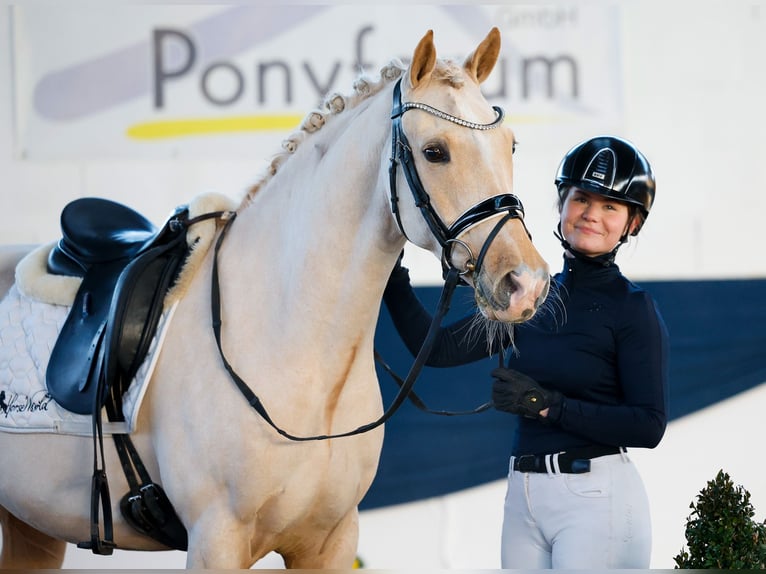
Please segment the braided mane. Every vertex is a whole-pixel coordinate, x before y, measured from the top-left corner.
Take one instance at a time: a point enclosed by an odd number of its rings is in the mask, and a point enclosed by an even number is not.
[[[277,172],[281,165],[297,150],[299,145],[311,134],[322,128],[331,116],[339,114],[346,110],[354,108],[363,101],[381,91],[384,86],[398,79],[406,68],[400,60],[392,60],[389,64],[383,67],[377,77],[362,74],[353,84],[353,93],[349,95],[334,93],[327,96],[320,107],[308,113],[301,123],[299,128],[282,141],[282,150],[273,156],[268,168],[262,176],[248,191],[240,207],[244,207],[252,200],[255,195]]]

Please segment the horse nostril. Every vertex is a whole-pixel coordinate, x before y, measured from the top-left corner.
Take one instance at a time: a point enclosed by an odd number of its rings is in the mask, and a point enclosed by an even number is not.
[[[521,312],[521,316],[522,320],[528,320],[534,314],[534,310],[532,309],[528,308]]]
[[[505,275],[501,281],[500,290],[506,301],[510,301],[512,295],[517,291],[518,287],[517,283],[513,277],[513,272]]]

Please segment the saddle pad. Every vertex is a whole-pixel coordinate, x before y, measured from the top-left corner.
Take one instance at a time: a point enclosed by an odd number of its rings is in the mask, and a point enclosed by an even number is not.
[[[75,414],[58,405],[49,394],[45,385],[45,374],[50,354],[57,337],[67,317],[70,307],[37,302],[22,295],[14,285],[0,304],[0,431],[22,433],[47,433],[92,436],[92,416]],[[175,305],[163,314],[145,360],[123,398],[123,412],[126,423],[109,423],[103,415],[103,428],[105,436],[115,433],[129,433],[134,430],[140,405],[154,369],[165,334],[175,309]]]

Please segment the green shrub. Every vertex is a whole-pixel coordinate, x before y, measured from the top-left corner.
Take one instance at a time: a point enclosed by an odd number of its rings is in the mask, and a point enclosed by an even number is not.
[[[750,501],[750,493],[741,486],[735,487],[728,474],[720,470],[714,480],[708,482],[697,498],[697,502],[690,505],[692,511],[686,522],[685,535],[689,551],[683,550],[675,557],[676,568],[703,569],[707,568],[722,569],[766,569],[766,523],[758,523],[752,519],[755,513]]]

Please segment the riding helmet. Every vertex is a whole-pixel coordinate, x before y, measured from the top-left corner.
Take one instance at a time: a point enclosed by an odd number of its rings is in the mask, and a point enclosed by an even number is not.
[[[600,136],[585,141],[577,145],[566,154],[559,167],[555,181],[560,197],[570,185],[617,200],[637,205],[642,211],[644,218],[647,217],[654,201],[656,184],[650,164],[644,155],[630,142],[613,136]]]

